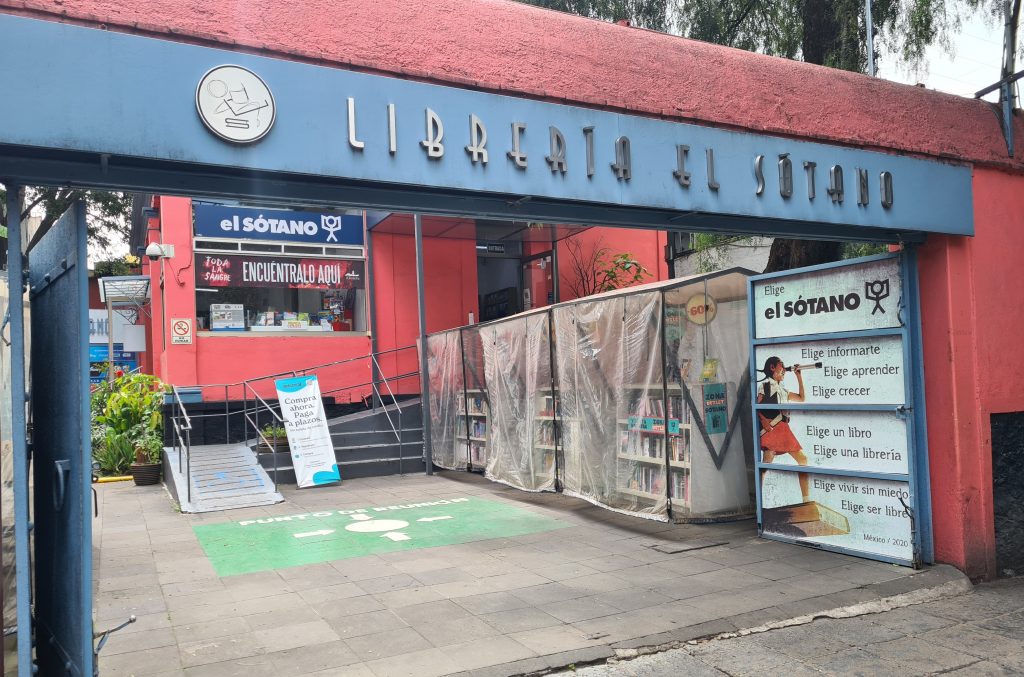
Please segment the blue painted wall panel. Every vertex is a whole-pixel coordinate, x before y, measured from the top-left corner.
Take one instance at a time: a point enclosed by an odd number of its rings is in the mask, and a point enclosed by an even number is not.
[[[19,74],[8,82],[8,98],[33,103],[0,110],[0,143],[95,152],[422,187],[465,190],[607,204],[931,232],[973,234],[971,168],[927,160],[671,122],[408,81],[147,38],[0,15],[0,59],[8,73]],[[195,109],[195,88],[206,71],[224,63],[235,63],[256,72],[272,90],[277,106],[276,125],[262,141],[238,147],[217,138],[204,127]],[[431,107],[444,121],[445,157],[429,160],[420,144],[426,134],[425,108]],[[472,164],[464,147],[470,140],[469,114],[480,116],[488,130],[489,164]],[[543,158],[550,152],[548,125],[561,129],[567,141],[568,174],[553,173]],[[611,170],[616,137],[626,134],[632,143],[632,180],[620,182]],[[507,158],[513,121],[527,124],[522,142],[529,168],[520,170]],[[840,164],[845,172],[845,199],[840,205],[826,195],[829,165]],[[789,153],[793,163],[793,197],[780,197],[777,163],[781,153]],[[690,188],[681,188],[672,173],[676,166],[676,143],[689,145]],[[357,134],[366,149],[354,151],[347,142],[347,97],[356,100]],[[594,126],[595,175],[587,178],[582,128]],[[892,172],[896,197],[890,209],[880,206],[879,173]],[[393,155],[388,152],[387,104],[396,105],[398,151]],[[706,148],[714,148],[719,191],[708,189],[704,160]],[[856,168],[868,169],[869,205],[857,205]],[[808,199],[803,161],[817,162],[816,198]],[[765,194],[755,195],[754,158],[764,154]]]

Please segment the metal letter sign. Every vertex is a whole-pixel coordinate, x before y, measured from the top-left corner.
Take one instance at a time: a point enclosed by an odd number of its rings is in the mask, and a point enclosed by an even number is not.
[[[915,273],[912,254],[888,255],[751,277],[749,287],[752,336],[751,364],[758,522],[761,536],[907,565],[931,560],[930,519],[923,412]]]
[[[865,226],[900,233],[972,234],[971,167],[913,157],[553,103],[220,50],[200,46],[0,14],[0,63],[20,76],[9,83],[8,100],[32,100],[35,105],[8,110],[0,127],[0,143],[38,150],[41,160],[59,150],[77,156],[96,152],[111,156],[101,183],[144,181],[118,159],[122,156],[179,169],[183,162],[216,176],[218,168],[309,177],[315,182],[347,181],[375,190],[385,183],[394,188],[388,205],[413,204],[425,190],[495,196],[503,205],[527,196],[532,204],[517,210],[519,215],[543,214],[568,201],[592,208],[617,207],[616,224],[641,225],[640,215],[660,225],[684,226],[697,222],[764,231],[766,219],[832,235]],[[484,120],[488,127],[512,131],[500,141],[504,162],[484,164]],[[29,170],[0,156],[0,175],[16,177]],[[195,91],[199,119],[183,113],[182,101]],[[61,45],[44,59],[36,57],[39,44]],[[765,158],[782,159],[780,171],[766,171]],[[807,181],[794,181],[792,168],[804,167]],[[83,159],[80,173],[101,172]],[[815,187],[814,166],[828,169],[827,183],[821,170]],[[237,147],[261,139],[259,150]],[[757,156],[763,156],[754,178],[750,171]],[[445,153],[448,144],[469,152]],[[351,202],[360,204],[360,192],[352,192]],[[229,57],[242,65],[222,66]]]

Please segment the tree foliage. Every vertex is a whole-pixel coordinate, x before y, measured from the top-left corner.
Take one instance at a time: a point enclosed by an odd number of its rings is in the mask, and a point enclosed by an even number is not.
[[[568,286],[577,299],[602,292],[638,284],[651,274],[633,255],[627,252],[613,253],[604,243],[603,237],[585,244],[580,237],[570,237],[565,242],[569,257]]]
[[[36,187],[25,189],[21,197],[21,217],[23,221],[30,216],[41,216],[40,229],[47,229],[66,212],[76,200],[84,199],[86,204],[88,244],[93,248],[108,249],[120,243],[127,242],[130,233],[131,193],[64,188]],[[0,185],[0,226],[6,227],[8,223],[7,204],[7,189]]]
[[[595,19],[610,21],[628,20],[634,26],[664,32],[669,28],[668,21],[667,0],[520,0],[524,3]]]

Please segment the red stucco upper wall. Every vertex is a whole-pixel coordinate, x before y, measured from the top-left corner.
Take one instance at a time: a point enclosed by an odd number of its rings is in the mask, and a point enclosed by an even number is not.
[[[503,0],[305,0],[286,4],[277,0],[63,0],[59,3],[37,0],[0,0],[0,11],[103,27],[266,54],[383,72],[430,81],[709,124],[1024,169],[1024,120],[1017,120],[1018,150],[1013,162],[1008,158],[996,115],[990,104],[859,75],[572,16]]]

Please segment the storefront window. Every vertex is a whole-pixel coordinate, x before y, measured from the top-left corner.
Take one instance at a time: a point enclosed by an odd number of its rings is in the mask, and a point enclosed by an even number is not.
[[[366,332],[365,261],[356,259],[271,256],[199,252],[195,254],[197,326],[199,330],[270,332]]]

